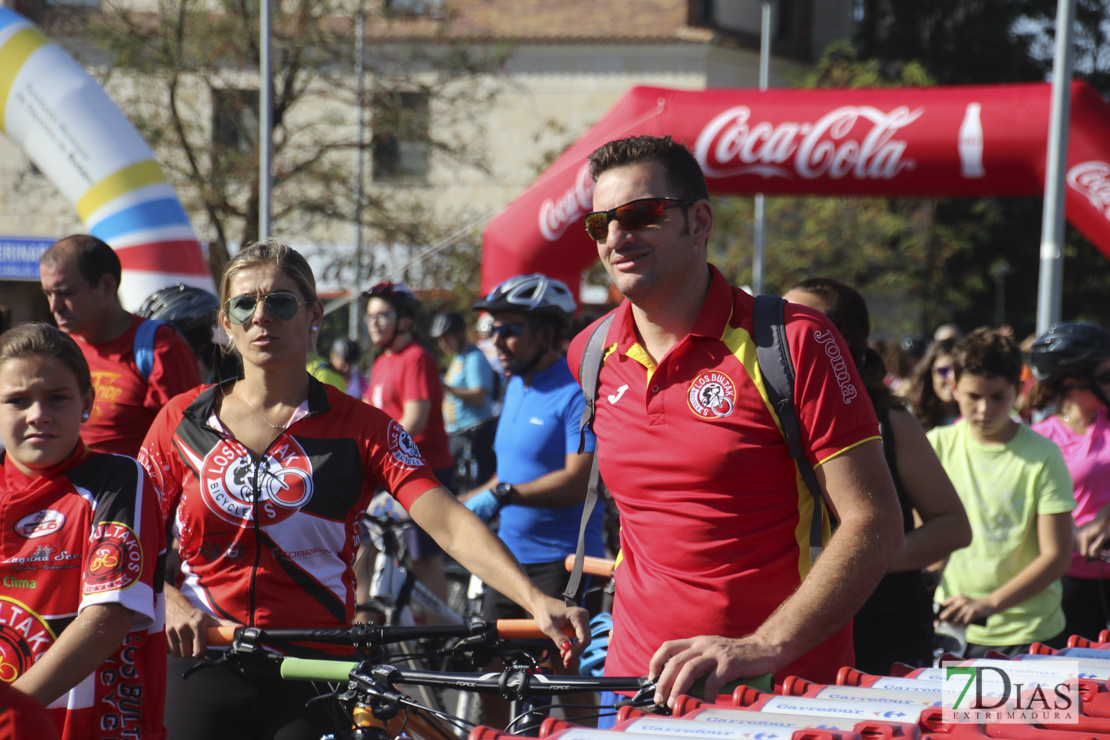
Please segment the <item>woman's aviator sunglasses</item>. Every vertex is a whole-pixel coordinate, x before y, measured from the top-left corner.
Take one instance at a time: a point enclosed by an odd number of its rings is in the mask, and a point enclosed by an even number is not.
[[[644,198],[604,211],[589,212],[585,217],[586,230],[591,238],[599,242],[604,242],[608,234],[608,224],[615,219],[626,230],[641,229],[659,223],[667,209],[688,206],[698,202],[694,200],[682,200],[675,198]]]
[[[300,306],[304,304],[292,293],[282,291],[259,295],[244,295],[229,299],[226,304],[225,311],[230,322],[237,325],[241,325],[248,321],[254,314],[259,301],[263,301],[268,311],[275,317],[284,321],[290,320],[296,316]]]

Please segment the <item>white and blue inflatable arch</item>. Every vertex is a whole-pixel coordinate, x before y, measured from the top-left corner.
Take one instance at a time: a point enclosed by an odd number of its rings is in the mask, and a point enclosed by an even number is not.
[[[215,292],[205,257],[185,211],[146,142],[97,82],[70,56],[29,21],[10,9],[0,7],[0,131],[23,150],[39,169],[75,207],[88,232],[107,242],[119,255],[123,269],[120,297],[126,308],[135,309],[148,294],[169,284],[184,283]]]

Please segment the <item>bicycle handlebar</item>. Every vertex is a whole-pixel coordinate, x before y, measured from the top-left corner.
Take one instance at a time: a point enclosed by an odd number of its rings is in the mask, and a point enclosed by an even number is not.
[[[516,669],[481,674],[398,669],[387,664],[363,668],[364,664],[356,662],[303,659],[287,657],[282,660],[281,677],[290,680],[327,681],[344,681],[369,678],[387,687],[395,685],[415,685],[458,689],[480,693],[502,693],[507,688],[523,688],[527,694],[548,696],[601,691],[640,691],[653,683],[645,677],[596,677],[569,675],[551,675]]]
[[[232,646],[237,636],[250,635],[255,641],[300,642],[311,642],[342,645],[375,644],[389,644],[425,638],[461,638],[483,635],[495,636],[502,639],[548,639],[533,619],[506,619],[493,622],[480,622],[457,625],[428,625],[415,627],[399,626],[379,626],[358,624],[351,627],[300,629],[295,628],[283,629],[256,628],[232,625],[221,625],[206,628],[206,638],[210,646]],[[568,637],[575,637],[573,627],[568,624],[564,630]]]
[[[612,576],[615,565],[615,561],[610,559],[591,556],[584,556],[583,561],[583,572],[584,574],[608,578]],[[571,554],[566,556],[564,563],[565,569],[569,572],[573,571],[575,560],[575,555]]]

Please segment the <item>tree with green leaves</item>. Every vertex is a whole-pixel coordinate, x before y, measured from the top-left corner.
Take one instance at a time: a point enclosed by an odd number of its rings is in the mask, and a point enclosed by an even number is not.
[[[994,84],[1043,81],[1051,77],[1057,0],[929,0],[910,4],[893,0],[862,0],[862,20],[854,43],[861,57],[872,59],[887,78],[911,64],[923,67],[938,84]],[[953,253],[944,266],[943,281],[937,287],[963,296],[963,302],[951,304],[942,321],[954,320],[966,329],[992,322],[997,291],[1005,285],[1004,317],[1021,337],[1035,328],[1042,207],[1042,198],[937,201],[937,223],[968,238],[969,245]],[[1092,320],[1108,326],[1110,317],[1105,297],[1110,290],[1110,261],[1069,226],[1064,253],[1063,319]],[[1078,0],[1075,18],[1075,76],[1094,85],[1104,96],[1110,95],[1110,30],[1104,25],[1110,14],[1110,0]]]
[[[450,42],[427,44],[380,40],[365,47],[363,86],[355,78],[356,5],[332,0],[297,0],[272,4],[273,171],[272,231],[319,244],[351,244],[356,215],[362,226],[364,242],[402,250],[397,262],[405,263],[409,251],[442,239],[448,225],[465,219],[464,214],[446,213],[433,200],[426,176],[433,167],[488,173],[478,114],[498,93],[487,74],[501,64],[505,50]],[[159,0],[154,9],[136,10],[133,3],[105,0],[78,32],[103,52],[95,64],[110,92],[157,153],[203,239],[208,240],[212,274],[221,275],[229,244],[257,239],[260,202],[258,98],[260,55],[260,0]],[[329,249],[325,274],[361,286],[377,269],[370,251]],[[355,131],[360,110],[367,129],[361,149]],[[365,165],[363,188],[356,187],[356,164],[361,156]],[[390,19],[368,15],[368,34]]]

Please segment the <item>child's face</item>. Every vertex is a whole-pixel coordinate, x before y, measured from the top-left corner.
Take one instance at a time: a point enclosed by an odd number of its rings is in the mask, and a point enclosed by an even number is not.
[[[30,356],[7,361],[0,366],[0,438],[4,443],[10,460],[27,475],[60,463],[70,455],[77,444],[83,415],[91,411],[94,394],[92,389],[82,394],[75,374],[63,363],[51,357]]]
[[[985,441],[1008,441],[1011,431],[1011,413],[1017,394],[1017,386],[1005,378],[997,377],[987,377],[964,372],[956,382],[954,395],[959,407],[961,416],[968,420],[976,437]]]

